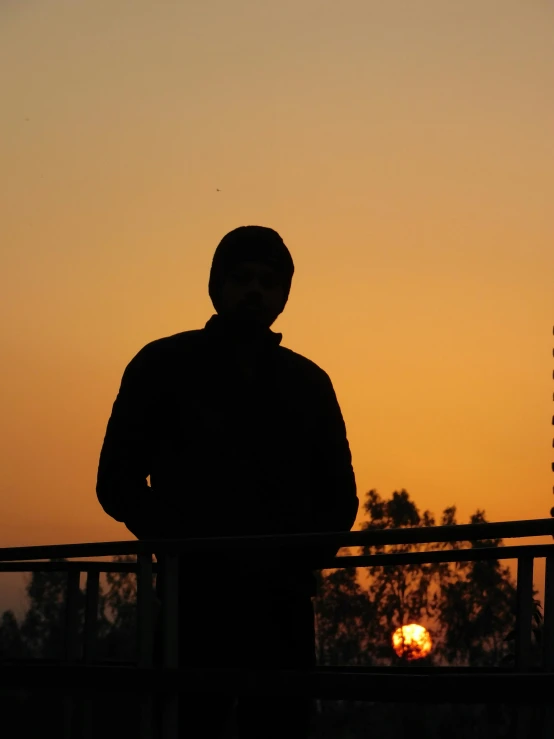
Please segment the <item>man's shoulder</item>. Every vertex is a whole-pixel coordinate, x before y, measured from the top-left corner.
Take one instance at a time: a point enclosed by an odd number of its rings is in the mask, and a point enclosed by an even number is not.
[[[292,372],[296,373],[314,381],[326,382],[330,379],[327,373],[318,364],[306,357],[286,347],[280,346],[278,349],[282,363]]]
[[[202,329],[194,329],[159,338],[151,341],[144,345],[132,359],[132,363],[143,365],[158,364],[164,360],[171,361],[177,356],[195,349],[201,345],[203,332]]]
[[[193,329],[162,337],[154,340],[145,345],[141,351],[147,352],[152,354],[159,353],[177,351],[193,347],[201,342],[204,331],[203,329]]]

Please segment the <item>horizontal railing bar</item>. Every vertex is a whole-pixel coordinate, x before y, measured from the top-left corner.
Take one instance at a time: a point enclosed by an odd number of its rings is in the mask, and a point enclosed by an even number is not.
[[[176,690],[185,694],[278,695],[300,695],[326,699],[362,700],[370,702],[449,703],[481,703],[546,704],[550,702],[554,689],[554,673],[528,673],[434,674],[423,671],[388,673],[377,671],[358,672],[349,669],[328,671],[324,668],[308,671],[279,670],[195,669],[146,668],[92,665],[35,666],[11,664],[10,670],[0,670],[0,689],[19,689],[44,693],[68,692],[74,695],[97,693],[168,693]]]
[[[516,559],[522,557],[542,558],[554,555],[554,544],[545,544],[541,545],[524,545],[505,547],[481,547],[434,551],[339,556],[325,560],[316,569],[333,569],[350,567],[388,566],[488,560],[501,560]],[[137,563],[93,562],[81,561],[51,562],[49,561],[0,562],[0,572],[70,571],[91,572],[123,572],[136,573],[138,568]],[[152,572],[157,574],[160,564],[152,562]],[[195,557],[195,565],[202,564],[201,560]],[[257,562],[263,561],[263,557],[256,557]],[[243,562],[248,560],[244,557],[239,561]],[[287,559],[288,564],[295,562]]]
[[[489,560],[499,560],[516,559],[523,556],[534,558],[541,558],[554,554],[554,544],[534,545],[503,547],[478,547],[470,549],[383,554],[375,555],[356,555],[340,557],[336,557],[333,564],[327,564],[320,569],[331,569],[349,567],[392,566],[414,564],[423,564],[457,562]]]
[[[62,562],[38,561],[8,562],[0,562],[0,572],[61,572],[68,571],[91,572],[99,572],[136,573],[138,568],[136,563],[98,562],[91,562],[86,561],[68,561]],[[155,573],[158,568],[157,563],[153,563],[152,568]]]
[[[554,518],[533,520],[409,528],[322,533],[266,536],[230,537],[218,537],[177,540],[137,541],[138,540],[21,547],[0,548],[0,561],[13,561],[29,559],[50,559],[56,557],[74,558],[126,554],[146,554],[154,552],[173,552],[181,554],[193,551],[268,549],[325,547],[380,546],[402,544],[477,541],[484,539],[529,537],[554,534]]]

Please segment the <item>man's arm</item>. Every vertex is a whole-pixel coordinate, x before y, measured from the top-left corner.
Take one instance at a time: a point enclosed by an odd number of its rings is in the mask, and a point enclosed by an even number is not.
[[[315,512],[318,531],[349,531],[355,521],[359,505],[350,449],[342,413],[330,378],[324,372],[320,381],[320,389],[317,413],[319,425],[319,446],[317,463],[322,473],[322,486],[318,493],[318,498],[315,502],[316,508]]]
[[[156,538],[160,532],[151,491],[147,481],[150,470],[153,448],[153,426],[154,384],[150,365],[148,348],[144,347],[131,361],[125,369],[118,394],[113,406],[100,455],[96,490],[99,501],[106,512],[116,520],[124,523],[137,538]]]

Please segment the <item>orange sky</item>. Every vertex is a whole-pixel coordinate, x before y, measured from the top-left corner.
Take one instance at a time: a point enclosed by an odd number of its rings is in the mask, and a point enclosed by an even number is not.
[[[404,486],[420,506],[436,512],[456,503],[461,523],[478,507],[492,520],[547,517],[552,503],[553,368],[554,176],[554,6],[545,0],[375,1],[284,0],[278,3],[218,0],[160,4],[149,0],[29,0],[0,6],[0,132],[2,384],[0,539],[3,546],[131,538],[126,529],[105,515],[95,496],[96,466],[106,424],[125,364],[144,344],[156,338],[203,325],[213,311],[206,291],[211,257],[220,238],[234,226],[252,223],[276,227],[289,247],[297,266],[288,307],[274,328],[284,333],[283,344],[313,359],[331,375],[347,423],[360,495],[374,487],[385,496]]]

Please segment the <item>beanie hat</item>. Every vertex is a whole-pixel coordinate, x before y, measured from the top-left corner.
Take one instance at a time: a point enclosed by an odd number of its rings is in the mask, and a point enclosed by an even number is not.
[[[236,228],[225,235],[217,247],[213,257],[209,281],[209,295],[216,310],[218,310],[218,300],[222,284],[227,274],[243,262],[250,261],[260,262],[271,267],[280,275],[285,295],[285,300],[288,299],[294,268],[292,257],[281,237],[275,230],[267,227],[250,225]]]

